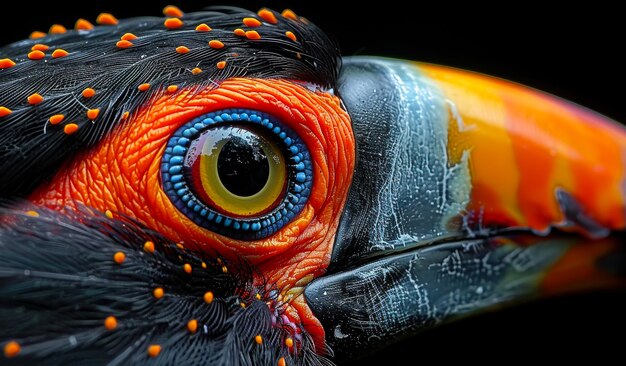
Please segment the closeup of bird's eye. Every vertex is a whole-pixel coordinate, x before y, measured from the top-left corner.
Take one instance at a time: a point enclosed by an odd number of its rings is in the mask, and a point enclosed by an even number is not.
[[[18,30],[0,22],[0,89],[0,365],[233,365],[324,366],[367,363],[414,364],[442,354],[452,363],[467,363],[467,357],[500,363],[527,351],[537,344],[556,347],[548,331],[560,328],[572,337],[611,331],[580,331],[584,318],[619,329],[613,313],[595,302],[599,290],[623,295],[626,279],[626,128],[615,120],[518,82],[497,50],[505,44],[475,30],[481,26],[498,29],[496,16],[483,23],[464,13],[460,27],[448,9],[416,14],[402,6],[357,7],[348,13],[313,4],[310,19],[291,9],[254,11],[231,6],[196,7],[188,1],[189,10],[170,5],[158,12],[125,6],[120,18],[105,12],[36,29],[21,41]],[[571,314],[567,328],[539,320],[517,322],[527,329],[540,328],[542,335],[522,333],[503,308],[540,310],[559,297],[566,304],[557,315]],[[438,46],[454,63],[480,56],[498,66],[481,68],[514,81],[461,69],[394,57],[430,59],[428,48]],[[525,18],[522,39],[514,55],[539,59]],[[59,13],[57,3],[28,9],[29,22]],[[600,72],[587,66],[568,81],[577,84],[587,75],[597,80]],[[574,306],[574,296],[589,296],[596,307]],[[498,58],[474,46],[489,39]],[[562,52],[564,38],[561,28],[550,48]],[[462,38],[443,36],[448,29],[462,29]],[[572,49],[582,56],[584,33]],[[314,24],[324,21],[337,38]],[[495,357],[499,340],[507,357]],[[463,327],[473,328],[467,337],[456,334]],[[500,324],[495,332],[484,325],[490,321]],[[354,48],[342,54],[339,42]],[[532,53],[522,46],[533,43]]]
[[[210,113],[197,118],[182,126],[170,139],[162,159],[162,177],[165,190],[175,206],[198,225],[227,236],[244,239],[259,239],[271,235],[280,229],[301,211],[311,191],[312,179],[311,159],[306,147],[299,137],[279,121],[267,114],[250,110],[227,110]]]

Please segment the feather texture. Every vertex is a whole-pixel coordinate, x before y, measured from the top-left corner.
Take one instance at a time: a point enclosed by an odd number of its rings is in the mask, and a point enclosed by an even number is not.
[[[253,12],[233,7],[214,7],[202,12],[185,14],[181,28],[167,29],[163,17],[144,17],[121,20],[118,25],[97,26],[92,30],[72,30],[62,34],[50,34],[43,38],[17,42],[0,49],[0,58],[10,58],[16,65],[0,70],[0,105],[13,112],[0,118],[0,197],[24,196],[51,174],[75,152],[98,143],[105,135],[125,120],[125,113],[133,115],[154,96],[163,93],[168,85],[193,88],[212,88],[230,77],[275,78],[295,80],[330,89],[335,85],[339,64],[338,47],[324,33],[304,18],[290,19],[275,12],[276,24],[263,21],[260,26],[250,27],[244,25],[243,18],[252,17],[263,20]],[[44,59],[32,60],[27,56],[38,42],[49,47]],[[132,46],[122,47],[117,44],[126,33],[131,33],[138,38],[128,41]],[[35,105],[28,104],[27,97],[35,93],[42,95],[44,101]],[[260,39],[235,34],[234,29],[258,32]],[[87,110],[100,109],[95,121],[87,118]],[[52,52],[59,49],[69,52],[65,57],[52,58]],[[64,115],[63,122],[50,124],[50,116]],[[77,124],[77,131],[68,135],[67,124]],[[89,87],[96,93],[87,98],[81,93]],[[196,31],[199,24],[207,24],[211,31]],[[210,41],[220,41],[224,46],[220,49],[210,45]],[[151,84],[147,91],[139,91],[138,86],[145,83]],[[176,48],[185,46],[190,52],[178,53]],[[202,72],[191,72],[198,67]]]
[[[253,269],[244,263],[229,263],[217,256],[191,252],[125,218],[110,218],[86,209],[66,214],[36,207],[37,213],[2,208],[0,230],[0,346],[12,340],[21,344],[19,356],[3,360],[3,364],[56,365],[99,365],[153,364],[158,365],[184,364],[275,365],[280,357],[284,357],[289,365],[331,365],[330,361],[316,354],[312,340],[302,328],[294,329],[292,324],[285,324],[281,306],[274,307],[276,292],[266,286],[252,285]],[[152,359],[147,352],[151,344],[161,346],[161,353]],[[287,337],[297,339],[298,347],[289,348],[284,344]],[[105,322],[108,317],[114,317],[116,326],[110,330]],[[197,329],[193,333],[186,324],[196,319]],[[143,246],[148,241],[153,243],[154,252]],[[209,303],[204,296],[209,290],[213,296]],[[124,253],[124,259],[119,263],[116,253]],[[154,296],[157,288],[163,289],[162,296]],[[258,335],[262,337],[261,345],[254,339]],[[187,272],[186,264],[191,265],[191,273]]]

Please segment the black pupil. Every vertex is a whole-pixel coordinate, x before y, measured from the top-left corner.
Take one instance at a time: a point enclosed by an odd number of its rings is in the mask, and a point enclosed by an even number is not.
[[[219,177],[225,188],[235,195],[245,197],[251,196],[259,192],[265,185],[269,176],[269,164],[268,159],[258,140],[254,139],[246,139],[239,137],[233,136],[222,148],[218,156],[217,167]]]

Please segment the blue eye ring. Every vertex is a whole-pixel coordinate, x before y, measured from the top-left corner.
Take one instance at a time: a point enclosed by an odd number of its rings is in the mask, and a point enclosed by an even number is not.
[[[259,240],[273,235],[298,215],[304,207],[310,195],[313,182],[313,172],[310,154],[306,145],[295,132],[286,126],[278,119],[266,113],[248,109],[224,109],[206,114],[196,118],[185,124],[176,131],[169,140],[161,161],[161,173],[163,189],[176,208],[199,226],[219,234],[239,240]],[[217,210],[201,200],[194,190],[185,173],[184,161],[191,143],[204,132],[216,127],[235,125],[242,124],[261,130],[275,138],[286,160],[287,172],[287,181],[284,197],[272,210],[259,216],[242,218],[230,216]]]

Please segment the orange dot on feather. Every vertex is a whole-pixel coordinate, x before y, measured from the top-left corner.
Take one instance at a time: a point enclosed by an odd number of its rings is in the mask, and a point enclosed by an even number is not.
[[[10,59],[6,58],[2,59],[0,59],[0,69],[4,69],[9,68],[15,66],[16,63]]]
[[[50,47],[44,44],[38,44],[40,43],[33,45],[31,48],[32,51],[38,50],[44,52],[48,50],[49,48]]]
[[[55,125],[59,124],[60,123],[64,120],[65,116],[62,114],[58,114],[50,117],[49,120],[50,124]]]
[[[155,358],[160,354],[161,350],[162,349],[160,345],[153,344],[149,346],[147,352],[150,358]]]
[[[36,39],[45,37],[47,34],[43,32],[39,31],[33,31],[29,36],[30,39]]]
[[[87,114],[88,119],[93,120],[94,120],[98,117],[100,110],[98,109],[92,109],[88,110],[86,114]]]
[[[100,13],[96,19],[96,23],[102,25],[117,25],[119,22],[116,17],[109,13]]]
[[[243,18],[243,24],[249,27],[258,27],[262,25],[262,24],[258,19],[249,17],[247,18]]]
[[[164,6],[163,13],[164,15],[170,17],[176,17],[180,18],[184,15],[183,11],[179,8],[173,5],[169,5],[165,7]]]
[[[201,32],[207,32],[213,30],[207,24],[201,23],[203,24],[199,24],[195,29],[196,31]]]
[[[220,49],[224,47],[225,46],[224,43],[218,40],[213,40],[209,41],[209,46],[212,48],[216,49]]]
[[[84,19],[81,18],[77,20],[75,24],[75,29],[78,30],[83,30],[87,31],[88,30],[92,30],[94,27],[94,25],[90,22]]]
[[[21,347],[19,343],[15,341],[11,341],[7,343],[6,343],[4,347],[4,353],[5,357],[10,358],[16,357],[20,352],[21,351]]]
[[[196,67],[192,69],[191,72],[194,75],[200,74],[202,71],[203,70],[198,67]]]
[[[257,40],[261,39],[261,38],[260,34],[256,31],[246,31],[245,33],[247,38],[251,40]]]
[[[125,260],[126,257],[124,253],[122,252],[116,252],[114,255],[114,259],[115,263],[120,264],[122,264]]]
[[[180,54],[185,54],[189,52],[190,51],[188,47],[184,46],[179,46],[177,47],[176,48],[176,52]]]
[[[117,319],[113,316],[109,316],[105,319],[104,324],[105,328],[110,331],[115,329],[117,326]]]
[[[137,38],[137,36],[132,33],[125,33],[121,38],[121,40],[131,41]]]
[[[198,327],[198,323],[196,319],[191,319],[187,324],[187,330],[188,328],[189,332],[194,333],[197,331]]]
[[[164,295],[164,289],[160,287],[153,289],[153,296],[157,299],[159,299],[163,297]]]
[[[297,20],[297,15],[290,9],[284,9],[281,15],[285,18],[293,20]]]
[[[149,253],[154,253],[155,249],[154,243],[151,241],[147,241],[144,243],[143,250]]]
[[[36,93],[33,94],[27,97],[27,100],[30,105],[36,105],[42,102],[44,99],[40,94]]]
[[[176,85],[171,85],[167,87],[167,91],[170,93],[173,93],[177,91],[178,90],[178,86]]]
[[[87,88],[82,91],[82,96],[86,98],[90,98],[94,96],[96,92],[95,91],[95,90],[91,88]]]
[[[60,49],[55,49],[57,50],[53,51],[52,56],[54,58],[59,58],[67,56],[69,54],[66,50]]]
[[[212,303],[214,296],[212,292],[210,291],[209,291],[205,293],[203,297],[204,301],[208,304]]]
[[[245,31],[243,29],[239,28],[233,31],[235,35],[243,37],[244,35],[245,37]]]
[[[4,117],[9,115],[13,112],[10,109],[3,106],[0,106],[0,117]]]
[[[177,29],[183,26],[184,23],[178,18],[169,18],[164,21],[164,26],[168,29]]]
[[[62,34],[67,32],[67,30],[63,25],[57,24],[55,24],[51,26],[49,30],[49,34]]]
[[[273,12],[267,9],[261,9],[258,13],[259,17],[260,17],[269,23],[273,24],[277,24],[277,19]]]
[[[32,60],[39,60],[45,57],[45,56],[44,52],[37,50],[33,51],[32,50],[29,54],[28,52],[28,58]]]
[[[218,69],[224,69],[226,67],[227,63],[224,61],[218,61],[216,65]]]
[[[293,32],[289,31],[288,30],[285,34],[287,37],[288,38],[293,41],[297,41],[297,38]]]
[[[69,135],[73,134],[78,131],[79,127],[78,125],[74,123],[71,123],[64,126],[64,133],[68,135]],[[124,254],[120,252],[122,255]],[[123,258],[122,261],[123,263]]]
[[[125,40],[121,40],[117,42],[116,45],[118,48],[125,49],[130,47],[133,46],[133,43],[129,41]]]
[[[150,84],[148,83],[144,83],[140,85],[139,84],[138,89],[140,91],[146,91],[150,88]]]

